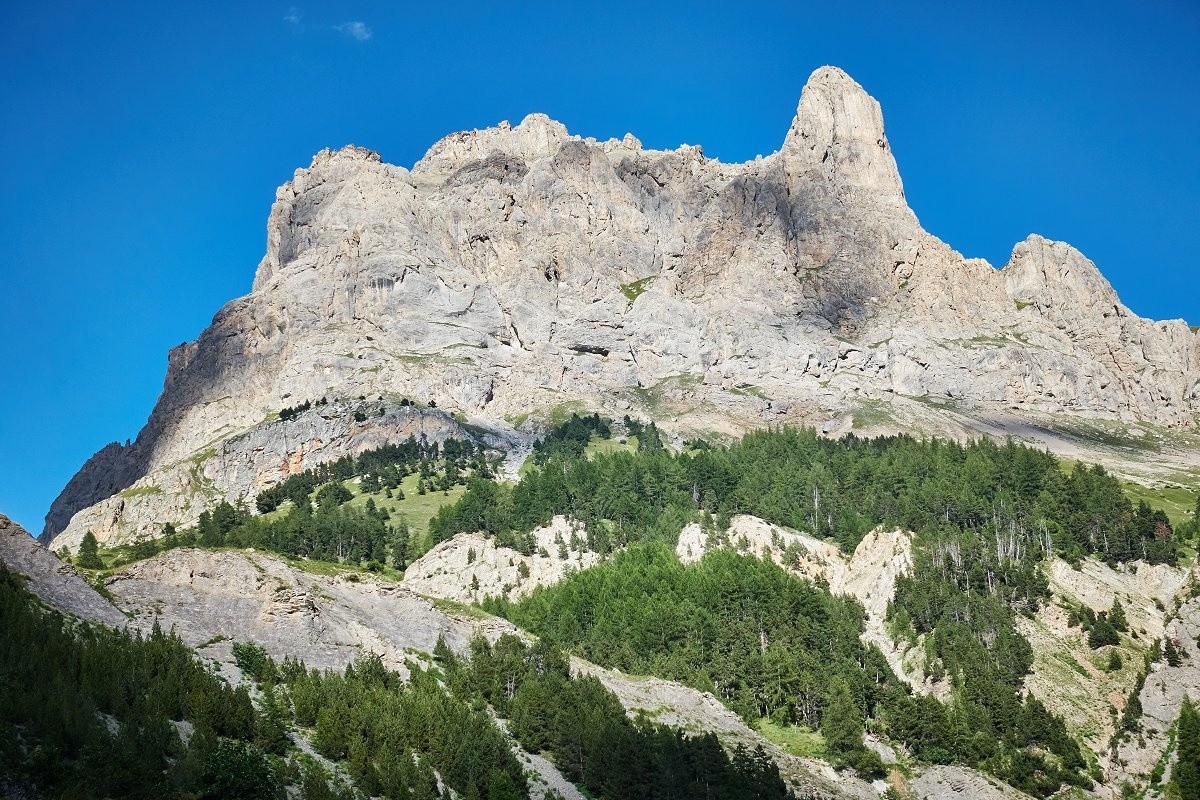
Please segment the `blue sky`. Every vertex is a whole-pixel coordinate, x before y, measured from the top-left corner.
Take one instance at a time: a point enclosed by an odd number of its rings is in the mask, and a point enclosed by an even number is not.
[[[385,160],[408,166],[443,134],[545,111],[581,135],[605,138],[631,131],[651,148],[701,143],[709,156],[741,161],[779,148],[806,77],[824,63],[843,67],[880,100],[911,205],[927,229],[967,255],[1004,263],[1014,243],[1032,232],[1073,243],[1099,265],[1129,306],[1142,315],[1200,322],[1200,294],[1194,287],[1200,244],[1200,12],[1192,2],[829,3],[661,4],[476,3],[26,3],[10,0],[0,10],[0,141],[5,155],[0,196],[0,368],[0,510],[38,533],[48,504],[83,461],[106,442],[135,437],[161,388],[168,347],[196,337],[222,303],[249,291],[275,189],[320,148],[352,142],[378,150]]]

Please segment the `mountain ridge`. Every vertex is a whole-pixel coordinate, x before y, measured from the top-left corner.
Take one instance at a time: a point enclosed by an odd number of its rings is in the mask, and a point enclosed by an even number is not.
[[[1096,266],[1071,246],[1030,235],[1001,269],[962,256],[923,229],[907,204],[878,103],[841,70],[823,66],[808,80],[782,148],[769,156],[734,165],[707,158],[698,146],[646,151],[632,135],[603,142],[577,137],[544,115],[444,137],[410,170],[384,163],[375,152],[355,146],[323,151],[279,189],[268,219],[267,246],[249,295],[227,303],[197,340],[172,349],[162,395],[136,442],[99,451],[54,501],[41,539],[71,544],[89,527],[103,540],[151,533],[164,522],[191,522],[211,500],[198,493],[140,516],[132,511],[146,494],[109,502],[129,487],[179,484],[180,465],[262,424],[285,406],[324,397],[405,397],[436,405],[511,438],[526,419],[569,406],[653,417],[681,435],[701,431],[733,433],[766,424],[807,424],[834,435],[850,430],[865,409],[893,427],[956,435],[975,435],[1055,418],[1188,431],[1195,427],[1200,396],[1200,338],[1181,321],[1145,321],[1124,307]],[[286,473],[287,452],[269,449],[249,466],[257,486]]]

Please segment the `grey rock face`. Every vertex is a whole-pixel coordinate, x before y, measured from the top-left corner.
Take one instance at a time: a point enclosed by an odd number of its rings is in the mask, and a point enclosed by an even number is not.
[[[27,579],[27,588],[49,605],[80,618],[116,627],[126,623],[126,617],[82,578],[73,567],[61,561],[33,539],[27,530],[0,513],[0,562],[10,571],[24,575]]]
[[[230,640],[257,642],[278,660],[291,656],[317,668],[342,669],[366,651],[381,655],[390,668],[403,670],[410,651],[432,652],[440,635],[456,650],[465,650],[471,637],[480,632],[492,639],[515,629],[500,619],[475,620],[465,614],[445,613],[406,587],[386,582],[307,574],[267,555],[174,550],[119,571],[108,582],[110,591],[148,628],[156,618],[164,629],[174,628],[185,642],[207,657],[230,658]]]
[[[1164,659],[1152,664],[1139,698],[1143,710],[1138,735],[1124,738],[1114,752],[1108,776],[1113,786],[1129,781],[1136,786],[1144,786],[1162,754],[1169,744],[1169,730],[1176,721],[1186,696],[1194,702],[1200,702],[1200,598],[1193,597],[1182,604],[1174,618],[1166,626],[1162,636],[1171,639],[1182,657],[1179,666],[1170,666]],[[1169,772],[1165,775],[1164,783],[1171,778]]]
[[[812,74],[780,152],[743,164],[723,164],[686,145],[674,151],[645,150],[633,136],[605,142],[579,138],[543,115],[446,137],[410,170],[383,163],[375,152],[355,147],[323,152],[279,190],[268,220],[266,251],[249,294],[224,306],[201,337],[172,351],[162,396],[136,443],[100,451],[69,484],[47,518],[46,540],[72,526],[71,518],[140,478],[203,452],[213,441],[257,425],[270,412],[308,398],[401,395],[429,401],[492,425],[567,404],[652,417],[679,431],[735,431],[785,420],[836,431],[861,404],[950,403],[969,412],[960,420],[969,432],[996,415],[1062,414],[1180,428],[1194,427],[1200,396],[1200,344],[1185,323],[1143,321],[1121,305],[1094,265],[1070,246],[1030,236],[1001,271],[959,254],[923,230],[908,207],[877,102],[842,71],[827,66]]]

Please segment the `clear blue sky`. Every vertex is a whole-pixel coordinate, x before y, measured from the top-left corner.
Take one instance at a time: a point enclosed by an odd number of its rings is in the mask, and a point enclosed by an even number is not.
[[[570,3],[162,3],[39,3],[8,0],[0,11],[0,189],[0,509],[37,533],[49,503],[86,457],[107,442],[136,436],[161,387],[168,347],[195,337],[224,302],[247,292],[264,247],[264,224],[276,188],[323,147],[355,143],[377,149],[387,161],[408,166],[444,134],[546,111],[580,135],[606,138],[632,132],[653,148],[695,143],[722,160],[744,160],[779,148],[807,75],[823,63],[842,66],[880,100],[911,205],[927,229],[964,253],[1003,264],[1014,244],[1031,232],[1071,242],[1099,264],[1129,306],[1142,315],[1200,321],[1195,265],[1200,248],[1200,12],[1195,2],[990,2],[977,4],[904,2],[715,4],[591,3],[574,12]]]

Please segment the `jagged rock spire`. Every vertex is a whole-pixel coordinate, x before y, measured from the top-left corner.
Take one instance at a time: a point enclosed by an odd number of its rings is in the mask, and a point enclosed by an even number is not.
[[[880,104],[846,73],[836,67],[826,66],[814,71],[803,89],[795,117],[785,140],[782,151],[787,175],[793,180],[838,179],[850,187],[886,204],[907,208],[900,176],[885,134]]]

